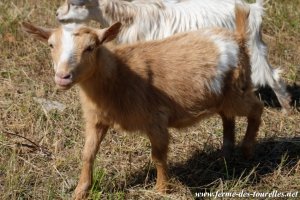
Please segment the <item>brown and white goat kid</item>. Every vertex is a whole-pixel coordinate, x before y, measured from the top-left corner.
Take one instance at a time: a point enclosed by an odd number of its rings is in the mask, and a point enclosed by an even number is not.
[[[189,126],[199,121],[214,114],[219,114],[223,120],[224,136],[224,151],[229,154],[234,145],[235,116],[246,116],[248,120],[248,126],[242,145],[243,152],[246,157],[251,156],[257,133],[259,128],[263,106],[254,94],[251,81],[251,67],[246,47],[247,11],[237,6],[236,13],[236,29],[234,33],[227,30],[218,28],[206,29],[194,32],[179,34],[163,40],[140,43],[129,45],[114,46],[105,43],[117,37],[121,24],[117,23],[106,29],[101,30],[85,27],[76,28],[73,30],[63,27],[51,30],[34,26],[27,23],[23,24],[25,31],[49,43],[52,50],[55,72],[55,82],[61,89],[68,89],[75,84],[79,85],[83,111],[86,122],[86,138],[83,153],[83,165],[79,181],[75,191],[76,198],[79,199],[87,195],[92,182],[92,173],[93,163],[100,144],[110,126],[117,125],[126,131],[141,131],[146,133],[151,143],[153,161],[156,165],[157,173],[156,189],[164,193],[167,189],[167,154],[169,142],[168,127],[180,128]]]

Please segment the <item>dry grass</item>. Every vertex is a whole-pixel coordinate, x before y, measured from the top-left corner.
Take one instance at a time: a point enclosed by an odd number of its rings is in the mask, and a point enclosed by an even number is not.
[[[43,0],[1,0],[0,5],[0,127],[0,199],[70,199],[78,178],[80,167],[80,154],[83,144],[83,124],[76,89],[65,92],[56,91],[52,77],[53,72],[47,46],[35,41],[20,31],[19,23],[26,19],[40,25],[53,26],[57,24],[54,16],[56,8],[62,1],[56,0],[49,1]],[[235,157],[226,162],[220,157],[222,134],[221,120],[217,118],[211,118],[191,128],[179,131],[171,130],[172,136],[169,158],[171,181],[173,192],[166,196],[161,196],[153,191],[155,172],[154,167],[150,160],[150,145],[147,139],[141,136],[112,131],[103,142],[95,164],[95,178],[91,195],[92,199],[195,199],[195,192],[206,191],[239,191],[243,189],[249,191],[300,191],[300,126],[300,114],[295,110],[291,116],[283,116],[278,109],[272,93],[265,89],[261,95],[268,103],[264,113],[255,158],[249,161],[243,160],[238,150]],[[264,31],[266,42],[270,45],[270,62],[276,66],[281,66],[284,71],[283,75],[289,84],[293,95],[295,105],[299,101],[300,91],[296,83],[300,84],[299,62],[300,56],[300,0],[272,0],[267,3],[266,15],[264,19]],[[34,101],[34,97],[57,101],[66,105],[65,112],[47,111]],[[246,123],[240,119],[237,128],[238,140],[243,136]]]

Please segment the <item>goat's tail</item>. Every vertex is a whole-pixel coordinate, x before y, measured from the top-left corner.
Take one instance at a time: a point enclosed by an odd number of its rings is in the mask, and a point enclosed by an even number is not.
[[[252,92],[252,87],[253,89],[251,78],[251,69],[250,56],[248,46],[247,44],[250,37],[249,32],[249,18],[250,10],[249,6],[248,6],[244,4],[235,4],[235,16],[236,20],[235,23],[236,28],[234,34],[239,46],[239,63],[237,68],[235,72],[235,77],[232,84],[235,85],[235,90],[241,92],[239,93],[244,94],[246,92]]]
[[[236,19],[235,24],[236,22],[236,28],[235,33],[239,42],[245,45],[248,40],[248,31],[249,17],[250,9],[247,7],[240,4],[235,4],[235,17]]]

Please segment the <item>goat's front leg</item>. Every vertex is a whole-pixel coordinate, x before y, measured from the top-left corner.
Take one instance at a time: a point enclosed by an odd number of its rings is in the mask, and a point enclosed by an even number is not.
[[[88,194],[88,190],[90,189],[92,183],[93,165],[95,158],[99,148],[101,142],[105,136],[107,132],[108,128],[108,126],[101,124],[95,124],[87,123],[86,126],[86,135],[82,158],[83,164],[79,180],[79,182],[75,190],[75,198],[76,200],[83,199],[87,198]]]
[[[169,140],[169,134],[167,129],[161,128],[157,128],[148,133],[148,136],[150,140],[152,149],[152,159],[156,166],[157,171],[156,190],[161,193],[166,193],[168,189],[167,184],[168,184],[167,161],[167,156]]]

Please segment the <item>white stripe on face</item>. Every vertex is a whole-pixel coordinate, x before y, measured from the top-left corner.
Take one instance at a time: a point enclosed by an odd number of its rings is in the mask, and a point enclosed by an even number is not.
[[[60,65],[64,65],[63,64],[72,62],[72,58],[74,53],[74,42],[73,29],[71,29],[63,27],[62,31],[61,44],[61,53],[57,66],[59,68]],[[56,69],[58,70],[60,69]]]

